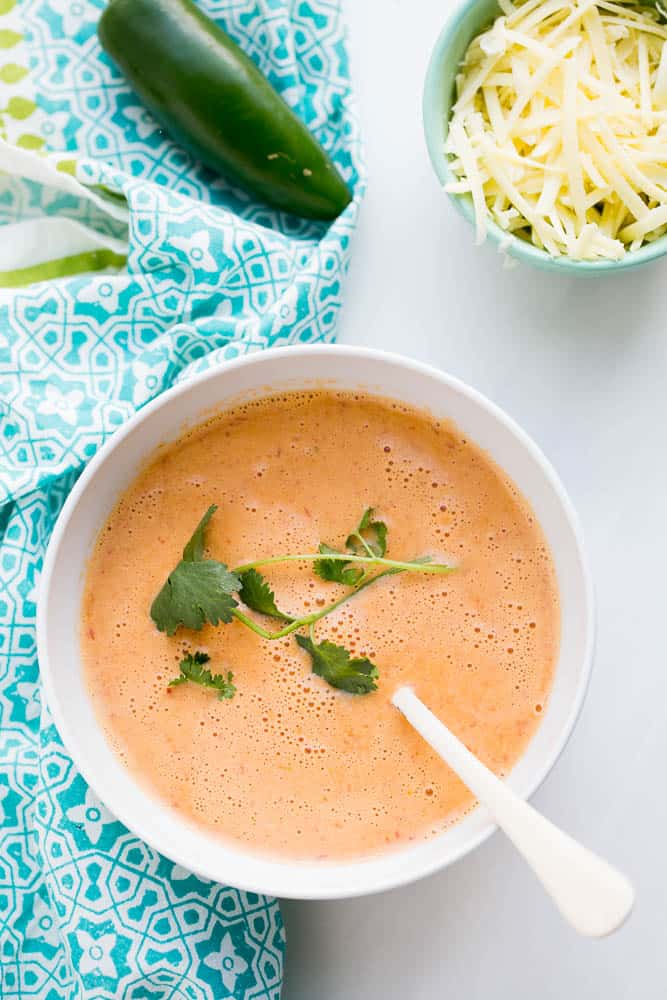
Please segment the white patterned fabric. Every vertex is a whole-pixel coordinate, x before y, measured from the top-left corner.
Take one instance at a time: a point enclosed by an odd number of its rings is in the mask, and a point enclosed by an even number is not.
[[[102,0],[0,0],[0,197],[0,998],[14,1000],[259,998],[279,997],[285,938],[276,901],[201,880],[147,848],[108,812],[77,773],[41,701],[35,643],[35,593],[46,544],[65,497],[87,460],[125,419],[164,388],[200,369],[264,346],[329,340],[333,338],[343,276],[363,185],[339,0],[200,0],[203,9],[221,23],[253,58],[330,152],[356,197],[332,226],[305,222],[264,207],[204,169],[164,135],[98,45],[96,30]]]

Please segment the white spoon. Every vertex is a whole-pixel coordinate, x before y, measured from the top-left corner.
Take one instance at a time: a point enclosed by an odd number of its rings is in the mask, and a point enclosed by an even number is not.
[[[580,934],[591,937],[602,937],[616,930],[630,914],[634,901],[634,889],[625,876],[560,830],[519,797],[474,756],[424,704],[409,687],[400,687],[391,700],[410,723],[459,777],[490,812],[495,822],[506,834],[536,874],[564,917]]]

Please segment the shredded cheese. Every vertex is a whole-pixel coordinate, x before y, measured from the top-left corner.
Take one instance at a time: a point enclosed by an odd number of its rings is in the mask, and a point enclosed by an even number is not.
[[[504,230],[503,252],[519,237],[555,256],[565,255],[578,260],[617,259],[667,232],[667,29],[654,10],[609,0],[529,0],[517,5],[506,0],[492,27],[471,41],[457,78],[457,100],[452,111],[445,151],[456,179],[445,187],[451,193],[472,198],[478,243],[485,239],[489,218]]]

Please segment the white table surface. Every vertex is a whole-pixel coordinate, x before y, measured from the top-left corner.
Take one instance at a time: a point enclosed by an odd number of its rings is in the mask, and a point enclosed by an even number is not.
[[[548,816],[625,870],[637,884],[637,909],[621,932],[599,943],[580,940],[563,923],[531,875],[500,833],[453,868],[406,888],[364,899],[317,903],[285,902],[284,910],[289,942],[284,1000],[650,1000],[667,997],[667,806],[663,772],[667,751],[667,260],[611,279],[575,280],[521,268],[505,272],[492,248],[474,248],[468,226],[448,205],[431,171],[420,126],[421,89],[429,52],[453,0],[347,0],[352,65],[365,133],[370,182],[355,243],[339,336],[340,341],[397,350],[447,369],[487,394],[520,422],[553,461],[581,515],[597,588],[599,625],[595,671],[584,711],[569,745],[534,801]]]

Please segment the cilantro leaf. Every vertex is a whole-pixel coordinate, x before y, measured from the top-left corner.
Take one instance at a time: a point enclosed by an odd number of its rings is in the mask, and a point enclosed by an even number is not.
[[[293,617],[279,610],[275,602],[275,595],[265,578],[256,569],[250,569],[240,574],[241,588],[239,592],[240,599],[248,608],[269,616],[288,622],[294,621]]]
[[[344,560],[325,558],[314,561],[314,572],[322,579],[329,582],[335,582],[353,586],[360,580],[364,572],[362,568],[355,566]],[[339,551],[321,542],[318,551],[324,555],[331,554],[341,555]]]
[[[226,678],[219,674],[213,674],[204,666],[210,659],[208,654],[198,651],[193,654],[187,654],[181,661],[179,666],[180,672],[179,676],[170,681],[168,688],[178,686],[189,681],[205,687],[217,690],[219,700],[231,699],[237,690],[233,682],[233,674],[229,671]]]
[[[228,570],[225,564],[212,560],[193,562],[182,560],[171,573],[152,604],[150,614],[158,629],[172,636],[180,626],[199,631],[207,621],[216,626],[219,622],[228,623],[232,621],[232,610],[239,604],[232,595],[240,588],[240,579]]]
[[[205,534],[206,528],[211,518],[217,509],[217,505],[211,505],[205,513],[197,526],[190,539],[184,548],[182,557],[184,561],[202,561],[205,542]]]
[[[232,595],[239,590],[241,583],[238,576],[228,570],[226,564],[213,560],[203,560],[203,555],[206,525],[217,508],[213,506],[208,509],[183,551],[183,557],[172,572],[154,600],[150,610],[151,617],[159,630],[171,635],[181,626],[199,631],[207,621],[216,626],[219,622],[228,623],[232,621],[232,612],[238,603]]]
[[[384,558],[387,546],[387,527],[384,522],[374,520],[374,508],[367,508],[355,530],[347,537],[345,545],[348,554]],[[318,550],[326,557],[315,561],[313,570],[323,580],[340,583],[354,587],[364,577],[364,570],[342,559],[327,559],[326,555],[344,555],[345,553],[321,542]]]
[[[374,508],[367,508],[354,532],[349,535],[346,541],[347,550],[357,554],[363,554],[374,555],[381,558],[385,557],[387,545],[387,526],[385,522],[374,519]]]
[[[326,640],[320,643],[315,643],[308,637],[298,634],[295,637],[299,646],[308,652],[312,661],[312,671],[332,686],[353,694],[366,694],[377,689],[376,680],[379,674],[376,666],[367,658],[351,658],[349,652],[343,647]]]

